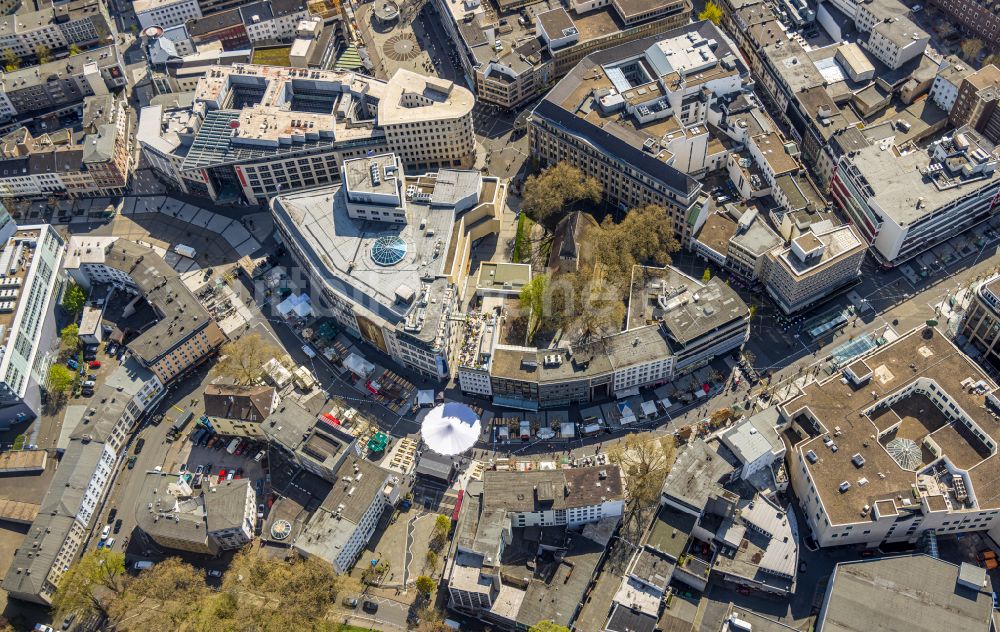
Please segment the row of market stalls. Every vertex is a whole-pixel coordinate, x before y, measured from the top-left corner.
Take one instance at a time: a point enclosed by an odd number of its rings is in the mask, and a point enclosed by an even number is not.
[[[649,391],[643,396],[637,388],[618,400],[594,405],[581,410],[581,420],[577,422],[571,421],[566,410],[541,411],[504,411],[496,413],[491,425],[489,441],[493,443],[503,443],[513,441],[528,441],[534,438],[542,440],[570,440],[581,437],[593,436],[603,431],[613,432],[669,415],[699,401],[707,398],[712,389],[713,370],[707,366],[682,379]]]

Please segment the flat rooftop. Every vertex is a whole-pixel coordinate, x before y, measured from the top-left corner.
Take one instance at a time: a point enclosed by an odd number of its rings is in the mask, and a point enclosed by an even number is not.
[[[725,258],[729,249],[729,241],[735,235],[737,228],[737,222],[731,214],[725,211],[719,211],[708,216],[696,236],[698,242],[712,249]]]
[[[620,469],[615,466],[596,466],[563,470],[540,470],[525,472],[486,471],[483,476],[484,492],[483,499],[484,509],[502,509],[511,513],[542,511],[545,506],[556,510],[590,506],[623,499],[623,482]]]
[[[71,57],[49,62],[32,67],[27,67],[11,72],[4,72],[0,78],[0,90],[8,92],[15,92],[21,89],[36,88],[45,82],[55,80],[59,78],[78,77],[82,78],[84,66],[88,63],[95,63],[102,70],[112,66],[121,65],[121,59],[117,48],[112,45],[85,51]]]
[[[396,173],[397,162],[394,154],[382,154],[367,158],[360,158],[345,160],[343,164],[345,175],[345,180],[344,184],[351,193],[365,193],[383,195],[398,195],[398,178],[400,174]]]
[[[875,203],[898,223],[905,226],[911,224],[959,197],[991,184],[1000,178],[1000,169],[985,177],[966,178],[961,175],[950,177],[947,169],[943,168],[930,174],[925,173],[932,164],[938,164],[927,150],[916,150],[901,156],[893,146],[884,151],[878,142],[871,146],[860,149],[853,158],[853,163],[871,186]]]
[[[40,472],[44,470],[47,459],[47,452],[43,450],[19,450],[0,453],[0,473],[36,472]]]
[[[819,247],[825,247],[820,257],[807,263],[802,261],[795,256],[790,247],[783,250],[775,259],[795,277],[804,277],[818,273],[859,252],[864,250],[868,247],[851,224],[828,227],[824,226],[818,227],[814,224],[813,229],[798,236],[794,241],[806,252]]]
[[[678,453],[676,460],[663,485],[662,493],[664,497],[698,511],[702,510],[712,495],[723,493],[722,480],[736,469],[731,465],[703,440],[697,439]]]
[[[985,410],[985,394],[960,384],[969,377],[975,383],[982,382],[987,392],[997,388],[980,368],[937,331],[925,338],[922,330],[914,330],[851,365],[852,369],[868,366],[873,376],[860,387],[836,374],[823,381],[808,383],[801,394],[781,404],[786,418],[795,419],[807,412],[825,427],[827,433],[812,432],[794,446],[805,457],[810,450],[817,456],[816,462],[803,458],[831,522],[835,524],[858,523],[869,519],[861,510],[866,504],[873,508],[878,500],[916,510],[912,489],[920,482],[918,474],[929,462],[915,454],[916,469],[903,467],[882,445],[895,438],[917,440],[929,435],[937,442],[946,456],[970,468],[969,477],[980,509],[1000,507],[1000,459],[995,455],[970,458],[977,451],[962,423],[928,416],[929,399],[921,405],[912,393],[894,404],[890,418],[879,401],[913,386],[918,377],[932,381],[992,439],[993,446],[1000,435],[1000,422]],[[858,453],[864,458],[863,466],[859,468],[851,460]],[[835,452],[824,444],[831,439],[838,448]],[[843,493],[838,488],[844,480],[851,484]],[[882,514],[892,512],[892,506],[879,507]],[[980,452],[984,445],[976,439]]]
[[[978,591],[958,583],[960,566],[926,555],[886,557],[867,561],[844,562],[837,565],[829,582],[824,610],[817,624],[825,632],[856,632],[860,630],[907,630],[911,632],[939,632],[943,630],[989,630],[992,613],[991,584],[988,577],[984,588]]]
[[[534,114],[560,124],[570,133],[583,138],[609,155],[628,162],[686,196],[697,190],[700,185],[681,170],[669,164],[674,156],[665,146],[672,135],[689,133],[672,116],[643,124],[631,116],[621,117],[617,111],[602,112],[596,92],[611,91],[619,93],[624,100],[638,104],[650,102],[664,94],[661,82],[672,88],[679,79],[679,69],[687,67],[680,58],[685,57],[687,48],[673,42],[690,42],[689,35],[701,42],[715,41],[716,45],[710,49],[710,61],[692,66],[693,70],[685,75],[685,82],[689,86],[748,72],[738,54],[730,48],[728,39],[708,20],[595,52],[586,57],[558,83],[535,108]],[[619,72],[618,64],[640,58],[643,72],[630,78]],[[683,52],[675,66],[666,60],[665,49],[679,49]],[[660,147],[654,154],[647,151],[648,143]],[[699,54],[696,61],[703,61]]]
[[[653,523],[646,541],[646,546],[677,560],[683,551],[697,521],[695,516],[668,506],[661,506],[656,518]]]
[[[46,230],[45,226],[21,226],[0,249],[0,307],[0,339],[5,344],[12,344],[11,335],[17,332],[11,328],[22,304],[21,300],[29,294],[26,290],[25,283],[29,278],[38,245]]]
[[[425,322],[435,330],[445,305],[438,295],[448,288],[443,276],[450,267],[447,255],[451,243],[456,220],[454,209],[412,204],[405,205],[406,224],[391,224],[354,219],[348,216],[345,192],[341,186],[330,186],[274,198],[271,203],[275,213],[289,231],[295,233],[302,252],[332,289],[353,303],[361,304],[390,324],[402,323],[410,311],[423,310]],[[372,258],[372,251],[377,242],[403,255],[396,265],[381,265]]]
[[[673,351],[658,325],[650,325],[607,336],[596,342],[584,346],[574,347],[572,357],[568,357],[563,349],[538,349],[500,345],[495,346],[491,375],[532,382],[547,383],[585,379],[610,373],[617,367],[665,357]],[[559,363],[547,362],[546,357],[559,356]]]
[[[521,264],[497,262],[485,262],[480,265],[479,277],[477,283],[477,289],[486,290],[495,290],[518,291],[526,285],[531,280],[531,266],[527,264]]]
[[[671,267],[662,268],[634,266],[628,308],[628,328],[640,327],[653,322],[662,323],[671,339],[682,345],[692,341],[729,323],[749,317],[748,307],[735,291],[720,280],[712,278],[705,284]]]
[[[197,84],[194,100],[208,105],[205,121],[197,133],[184,163],[185,169],[248,161],[342,143],[381,140],[384,134],[380,126],[424,121],[457,119],[470,113],[474,102],[472,92],[449,81],[423,76],[407,70],[397,70],[386,82],[349,71],[305,69],[245,64],[209,66]]]

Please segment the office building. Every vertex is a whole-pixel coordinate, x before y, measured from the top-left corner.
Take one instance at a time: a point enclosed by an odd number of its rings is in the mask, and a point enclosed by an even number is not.
[[[867,2],[856,0],[829,0],[829,4],[852,21],[860,34],[860,44],[891,70],[897,69],[909,60],[922,54],[929,42],[930,36],[908,16],[908,7],[899,0],[874,0]]]
[[[397,361],[422,374],[438,379],[448,376],[459,328],[453,323],[468,271],[471,242],[497,231],[507,186],[497,178],[484,177],[479,172],[450,169],[415,177],[405,176],[398,154],[382,154],[344,161],[340,186],[325,187],[273,198],[271,205],[279,236],[312,279],[315,299],[329,306],[335,319],[343,328],[366,340]]]
[[[292,400],[286,400],[272,413],[262,425],[271,449],[281,452],[284,458],[304,470],[331,483],[338,481],[337,473],[347,459],[361,456],[361,449],[355,437],[340,427],[317,417]]]
[[[0,49],[13,51],[14,55],[21,59],[38,56],[39,47],[53,51],[62,51],[74,46],[82,49],[97,45],[107,45],[113,43],[114,29],[105,4],[97,0],[71,0],[67,2],[53,3],[36,11],[18,12],[6,16],[0,23]]]
[[[972,128],[964,127],[922,149],[916,148],[903,154],[889,139],[861,148],[841,157],[831,185],[831,195],[870,247],[872,253],[883,266],[894,267],[992,217],[1000,200],[1000,177],[996,170],[998,160],[995,146]],[[957,102],[953,113],[960,108]]]
[[[628,300],[626,329],[571,348],[536,348],[501,343],[498,337],[498,325],[494,317],[485,314],[467,322],[457,368],[460,387],[468,394],[491,397],[495,405],[534,410],[637,394],[639,388],[662,384],[704,366],[716,357],[741,347],[749,335],[749,309],[732,289],[717,279],[702,283],[672,268],[644,268],[637,266],[633,270],[632,291]]]
[[[249,63],[253,51],[248,48],[227,51],[212,45],[204,46],[203,50],[195,51],[194,41],[189,39],[171,43],[165,36],[155,40],[148,48],[150,62],[153,67],[149,75],[149,79],[154,92],[163,99],[153,97],[148,106],[161,105],[172,109],[183,106],[189,113],[193,104],[193,94],[200,80],[208,74],[213,66]]]
[[[979,358],[995,370],[1000,369],[1000,347],[997,343],[997,334],[1000,330],[1000,276],[995,275],[984,280],[976,286],[970,303],[965,313],[959,333],[963,342],[971,343]]]
[[[143,300],[150,311],[150,321],[127,338],[125,343],[131,353],[137,358],[165,384],[180,378],[212,356],[227,339],[216,322],[175,271],[162,258],[149,248],[123,239],[118,239],[102,248],[92,249],[86,257],[74,257],[73,266],[65,269],[79,284],[89,287],[93,284],[111,284],[116,291],[128,293]]]
[[[981,133],[990,142],[994,144],[1000,143],[1000,110],[997,106],[1000,101],[1000,68],[994,65],[988,65],[964,78],[959,88],[954,105],[950,112],[950,120],[955,127],[969,126]]]
[[[193,42],[197,46],[218,41],[226,51],[246,49],[250,47],[250,39],[239,7],[235,6],[226,10],[205,14],[202,18],[187,22],[186,26]]]
[[[222,551],[240,548],[253,539],[257,512],[256,494],[250,479],[222,480],[213,485],[207,476],[201,489],[193,489],[183,477],[161,472],[146,472],[136,505],[136,526],[160,547],[204,555],[217,555]]]
[[[741,480],[754,481],[762,470],[775,468],[772,450],[763,445],[750,446],[758,441],[747,431],[741,431],[722,444],[746,448],[737,453],[745,456],[753,452],[761,453],[760,467],[744,478],[745,471],[724,447],[697,438],[681,450],[661,490],[661,508],[644,540],[645,548],[669,559],[674,564],[666,578],[703,592],[713,575],[732,584],[784,597],[794,592],[798,555],[797,528],[794,511],[779,506],[771,499],[740,484]],[[769,420],[761,417],[756,424],[764,428]],[[776,434],[772,427],[768,433]]]
[[[671,0],[664,2],[617,0],[613,2],[571,2],[566,6],[552,1],[536,2],[521,10],[519,16],[509,12],[517,10],[515,3],[490,0],[436,0],[437,7],[446,31],[456,46],[465,73],[479,100],[506,108],[516,107],[547,89],[585,56],[602,49],[676,28],[687,22],[690,6],[686,0]]]
[[[202,18],[202,13],[197,0],[136,0],[132,5],[141,28],[159,27],[164,29],[184,24],[190,20]]]
[[[794,439],[788,454],[788,474],[813,537],[821,547],[855,544],[873,548],[884,542],[917,542],[927,531],[942,535],[988,530],[996,526],[1000,510],[997,446],[1000,425],[988,407],[995,407],[994,384],[981,369],[936,330],[922,327],[853,361],[840,373],[809,383],[779,406],[783,432]]]
[[[261,535],[274,545],[292,548],[302,555],[319,557],[332,565],[337,573],[349,572],[372,536],[385,509],[399,501],[400,481],[390,472],[363,458],[356,437],[348,432],[328,414],[317,418],[292,400],[281,404],[262,426],[269,441],[270,463],[291,463],[292,476],[277,482],[278,500],[271,508]]]
[[[992,582],[984,569],[964,562],[959,565],[929,555],[917,554],[892,556],[879,559],[837,563],[829,580],[821,609],[816,622],[816,632],[848,632],[860,629],[911,630],[915,632],[932,632],[943,629],[991,630],[993,617]]]
[[[739,477],[745,480],[751,480],[758,472],[780,468],[786,451],[784,444],[776,429],[780,422],[778,411],[772,407],[758,413],[723,431],[719,436],[720,443],[731,451],[740,464]],[[775,478],[771,478],[772,484]]]
[[[101,195],[121,195],[125,190],[131,173],[132,157],[130,138],[130,119],[125,99],[107,95],[84,97],[82,130],[65,129],[48,132],[36,137],[24,126],[0,138],[0,197],[25,197],[61,194],[71,197]]]
[[[350,72],[242,65],[212,67],[198,83],[192,109],[198,116],[188,122],[197,126],[190,144],[180,142],[176,151],[184,154],[180,169],[187,191],[217,200],[245,199],[256,203],[277,195],[339,182],[343,160],[388,152],[396,153],[404,167],[418,170],[472,166],[475,153],[475,139],[472,128],[472,93],[454,83],[401,70],[385,82]],[[167,146],[176,144],[170,137],[157,150],[164,157]],[[162,119],[142,127],[151,130],[164,124]]]
[[[323,54],[322,45],[324,38],[324,22],[319,16],[312,16],[299,22],[295,30],[295,38],[289,53],[290,65],[299,68],[308,68],[315,58],[314,56]]]
[[[544,619],[568,627],[574,622],[601,566],[609,543],[623,512],[624,500],[621,471],[615,466],[528,472],[484,471],[483,480],[470,482],[464,494],[445,572],[449,594],[448,608],[503,630],[525,629]]]
[[[393,474],[360,457],[354,456],[343,461],[333,473],[336,480],[316,510],[303,511],[295,516],[291,539],[282,539],[303,556],[321,558],[330,563],[338,574],[348,573],[354,566],[375,531],[383,512],[398,500],[398,485]],[[283,510],[279,506],[279,516]]]
[[[189,192],[186,182],[191,181],[197,186],[204,186],[205,180],[199,172],[184,172],[181,167],[200,124],[199,116],[186,104],[158,104],[143,107],[139,114],[136,139],[146,160],[159,179],[184,192]]]
[[[58,271],[64,256],[64,239],[48,224],[17,226],[0,205],[0,236],[4,237],[0,258],[0,314],[2,345],[5,350],[0,361],[0,428],[7,428],[35,417],[41,410],[40,387],[46,383],[49,366],[58,356],[58,345],[51,342],[59,337],[55,318],[55,308],[64,283]]]
[[[787,246],[776,248],[767,253],[762,278],[767,292],[785,315],[810,308],[860,280],[862,263],[868,247],[851,225],[835,226],[827,220],[811,225],[809,230],[792,239]]]
[[[691,233],[689,218],[701,211],[701,185],[694,177],[722,166],[728,153],[720,143],[710,142],[710,131],[706,124],[709,110],[718,98],[736,96],[750,76],[734,46],[722,32],[710,22],[704,21],[591,54],[574,67],[537,105],[530,115],[528,129],[531,151],[543,167],[565,160],[601,182],[605,198],[622,211],[651,203],[666,208],[677,232],[684,239]]]
[[[937,73],[929,93],[929,98],[945,112],[951,113],[957,99],[959,91],[965,80],[975,71],[965,61],[953,56],[949,57],[942,61],[941,67]]]
[[[39,510],[21,545],[15,552],[1,587],[13,598],[49,606],[64,574],[77,559],[96,525],[97,511],[104,501],[125,452],[126,443],[137,422],[161,400],[166,391],[157,378],[134,359],[130,358],[112,372],[94,395],[90,406],[68,406],[62,425],[66,439],[59,465]]]
[[[932,0],[931,4],[941,9],[953,20],[982,40],[987,48],[1000,51],[1000,9],[994,0]]]
[[[723,209],[709,215],[701,225],[696,228],[688,247],[703,258],[729,270],[747,281],[762,280],[766,253],[784,244],[780,236],[769,226],[764,216],[757,207],[740,208],[734,204],[726,204]]]
[[[0,121],[52,113],[66,113],[77,110],[87,96],[104,95],[124,89],[126,85],[125,64],[116,46],[107,46],[86,51],[72,57],[5,73],[0,78]]]
[[[249,39],[251,43],[288,40],[294,37],[298,24],[310,15],[309,10],[304,0],[269,0],[265,2],[256,2],[241,6],[239,10]]]

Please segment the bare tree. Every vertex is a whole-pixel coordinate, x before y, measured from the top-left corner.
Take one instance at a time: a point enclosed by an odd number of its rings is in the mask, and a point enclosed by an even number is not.
[[[560,162],[537,175],[530,176],[525,183],[522,198],[522,209],[539,222],[550,218],[557,221],[564,211],[581,201],[597,202],[601,198],[602,186],[596,178],[586,176],[576,167],[566,162]]]
[[[263,366],[269,360],[280,356],[282,352],[278,347],[264,340],[258,333],[254,332],[227,343],[222,347],[221,356],[213,370],[215,374],[233,379],[239,385],[251,385],[257,382],[262,376],[264,371]]]

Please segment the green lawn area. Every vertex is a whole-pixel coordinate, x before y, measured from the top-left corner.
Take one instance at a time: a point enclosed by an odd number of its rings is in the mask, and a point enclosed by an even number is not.
[[[290,66],[290,46],[278,46],[274,47],[255,48],[252,53],[251,63],[263,65],[282,66]]]
[[[368,628],[355,626],[351,625],[342,624],[337,628],[337,632],[370,632],[376,628]]]
[[[520,263],[529,262],[531,255],[531,247],[530,238],[531,232],[534,222],[528,218],[526,214],[522,212],[519,217],[517,227],[514,246],[512,256],[514,263]]]

